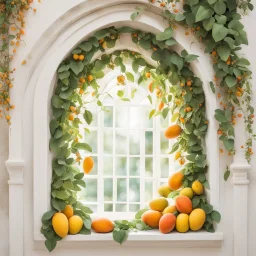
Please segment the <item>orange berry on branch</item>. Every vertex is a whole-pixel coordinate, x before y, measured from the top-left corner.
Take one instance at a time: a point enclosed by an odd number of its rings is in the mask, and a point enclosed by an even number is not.
[[[164,105],[164,102],[160,102],[158,106],[158,110],[161,111],[164,107],[165,103]]]
[[[87,79],[90,83],[94,78],[92,75],[88,75]]]
[[[79,59],[79,55],[78,54],[74,54],[73,57],[74,60],[78,60]]]
[[[84,60],[85,56],[83,55],[79,55],[79,60],[82,61]]]
[[[236,94],[237,97],[241,97],[242,95],[243,94],[239,91],[237,91]]]
[[[240,113],[236,116],[241,117],[242,117],[242,114]]]
[[[69,114],[68,119],[71,121],[75,120],[74,119],[74,115],[73,114]]]
[[[145,74],[146,78],[150,78],[151,77],[151,73],[149,72],[148,72]]]
[[[192,86],[192,81],[190,80],[189,79],[186,83],[187,86]]]

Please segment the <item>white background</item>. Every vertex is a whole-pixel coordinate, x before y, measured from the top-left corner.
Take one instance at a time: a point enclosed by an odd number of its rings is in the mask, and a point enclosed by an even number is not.
[[[16,57],[14,64],[18,67],[23,59],[45,29],[56,19],[74,5],[84,1],[80,0],[46,0],[41,4],[34,4],[37,9],[36,16],[32,12],[28,14],[25,40],[27,46],[21,46]],[[0,256],[8,256],[8,251],[8,176],[4,161],[8,159],[8,127],[3,119],[0,123],[0,228]],[[191,249],[176,250],[169,248],[164,248],[148,249],[144,248],[136,249],[111,249],[108,250],[103,248],[90,250],[79,250],[79,255],[84,255],[87,253],[93,253],[96,255],[124,255],[147,255],[164,254],[174,252],[176,256],[183,255],[197,255],[200,253],[207,255],[219,255],[220,250],[199,249],[201,250]],[[224,243],[222,251],[227,253],[221,255],[232,256],[232,233],[228,231],[232,224],[232,219],[229,215],[231,211],[232,203],[232,186],[230,180],[224,184],[223,188],[221,184],[221,201],[222,215],[223,219],[219,229],[224,230]],[[256,163],[254,155],[252,162],[252,170],[249,175],[250,184],[249,187],[249,214],[248,218],[249,225],[248,230],[249,252],[249,256],[254,256],[256,249],[255,237],[256,223],[255,217],[256,207],[255,201],[256,187],[256,175],[255,171]],[[243,51],[251,63],[251,69],[256,71],[256,52],[255,48],[256,42],[255,28],[256,22],[256,11],[253,11],[248,17],[244,17],[243,21],[247,30],[249,42],[249,47],[244,47]],[[30,256],[33,254],[30,251],[32,245],[32,241],[26,238],[31,236],[25,234],[25,256]],[[31,223],[29,223],[30,215],[32,218],[32,212],[29,216],[25,216],[25,232],[32,232]],[[73,255],[72,251],[57,251],[53,255]],[[31,208],[32,201],[29,200],[29,197],[25,197],[25,207]],[[47,251],[43,250],[33,255],[48,255]],[[225,158],[220,166],[224,173],[225,163]],[[256,86],[254,81],[253,91],[256,96]],[[17,80],[14,87],[19,86]],[[30,173],[25,173],[25,179]],[[254,4],[256,4],[256,0],[253,0]],[[222,156],[223,159],[227,156]],[[255,146],[254,151],[256,152]]]

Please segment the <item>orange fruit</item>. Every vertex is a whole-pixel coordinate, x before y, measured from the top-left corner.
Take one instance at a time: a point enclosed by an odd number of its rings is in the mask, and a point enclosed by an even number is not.
[[[164,106],[164,102],[160,102],[158,106],[158,110],[161,111],[162,110]]]
[[[79,55],[79,60],[82,61],[84,60],[85,56],[83,55]]]
[[[168,182],[168,186],[171,188],[169,189],[175,190],[179,190],[177,189],[181,188],[183,179],[184,178],[184,174],[181,172],[177,172],[175,173],[169,177]]]
[[[113,231],[114,227],[114,224],[109,220],[105,218],[98,218],[92,221],[92,226],[91,226],[94,231],[98,233],[108,233],[112,231]]]
[[[148,85],[148,89],[150,92],[151,94],[153,91],[153,82],[152,82]]]
[[[161,233],[166,234],[172,231],[174,228],[176,224],[176,217],[175,215],[171,213],[166,213],[168,214],[164,214],[161,218],[159,222],[159,229]]]
[[[180,126],[176,124],[171,126],[170,126],[166,129],[165,133],[165,137],[168,139],[172,139],[177,137],[181,134],[182,130]]]
[[[145,212],[144,212],[141,218],[142,221],[146,224],[152,228],[157,228],[159,226],[159,222],[162,216],[162,213],[158,211],[153,210],[149,210]]]
[[[78,60],[79,59],[79,55],[75,54],[74,53],[73,58],[74,60]]]
[[[70,205],[66,205],[63,211],[62,210],[63,215],[64,213],[65,215],[68,219],[72,217],[74,215],[74,211],[72,206]]]
[[[93,157],[86,157],[83,162],[83,167],[84,173],[89,174],[93,168],[94,166],[94,162],[92,158]]]
[[[87,78],[89,82],[90,82],[95,78],[91,75],[87,75],[89,76]]]

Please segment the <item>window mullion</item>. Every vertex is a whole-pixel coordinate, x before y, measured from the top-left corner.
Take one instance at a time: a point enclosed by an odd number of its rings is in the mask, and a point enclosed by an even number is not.
[[[157,190],[160,185],[161,169],[161,157],[160,159],[161,151],[161,131],[160,118],[161,117],[157,116],[155,117],[154,118],[154,128],[155,128],[153,133],[154,135],[154,145],[153,149],[154,159],[154,164],[153,175],[154,179],[153,192],[153,196],[156,197],[157,195]]]
[[[116,129],[115,131],[116,125],[116,105],[114,101],[113,106],[113,212],[117,211],[116,210],[117,196],[117,186],[116,169],[116,156],[115,158],[116,152]]]
[[[141,118],[143,119],[140,134],[140,207],[143,208],[145,207],[145,144],[146,146],[145,139],[145,129],[146,131],[145,122],[145,112],[143,108],[142,108],[139,110],[143,112],[142,113]]]

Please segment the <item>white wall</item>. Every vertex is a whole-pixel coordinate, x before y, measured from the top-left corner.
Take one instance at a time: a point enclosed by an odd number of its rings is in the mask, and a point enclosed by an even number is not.
[[[35,4],[37,11],[36,16],[32,13],[28,14],[25,42],[26,40],[26,46],[21,46],[14,62],[14,67],[21,68],[20,63],[28,55],[26,55],[34,44],[51,23],[73,6],[84,1],[80,0],[45,0],[43,4]],[[8,256],[8,189],[7,182],[8,178],[4,163],[8,155],[8,136],[8,128],[4,121],[0,121],[0,213],[0,244],[1,256]],[[232,186],[229,181],[224,183],[222,177],[220,181],[221,194],[220,198],[221,205],[222,221],[219,229],[224,231],[224,244],[222,249],[204,250],[200,249],[200,253],[207,255],[220,255],[231,256],[232,254],[232,228],[232,216],[229,215],[232,213]],[[32,163],[28,163],[25,172],[25,238],[25,256],[39,255],[41,256],[49,254],[43,249],[32,254],[33,247],[32,238],[32,230],[33,232],[32,222]],[[165,254],[167,250],[174,253],[180,253],[174,255],[187,255],[188,250],[184,250],[160,248],[147,250],[145,249],[114,249],[103,249],[79,250],[75,251],[76,255],[81,255],[85,253],[93,253],[100,256],[103,252],[106,255],[146,255]],[[256,223],[254,215],[256,208],[254,194],[256,194],[256,173],[252,171],[250,174],[249,199],[251,203],[249,203],[249,256],[254,256],[256,249],[255,237]],[[244,22],[249,35],[250,47],[245,47],[244,51],[252,64],[252,70],[256,70],[256,59],[253,58],[256,52],[254,47],[256,44],[255,27],[256,21],[256,10],[250,16],[245,18]],[[57,250],[52,255],[71,255],[71,251],[67,250]],[[32,147],[24,154],[25,159],[29,159],[32,154]],[[198,255],[199,251],[195,249],[189,249],[189,255]],[[32,145],[32,137],[23,138],[28,145]],[[256,160],[252,161],[252,170],[255,170]],[[225,162],[221,162],[221,169],[224,173]],[[27,114],[32,116],[32,109],[30,109]],[[256,85],[253,86],[255,91]],[[28,56],[32,58],[35,56]],[[29,90],[33,90],[31,87]]]

